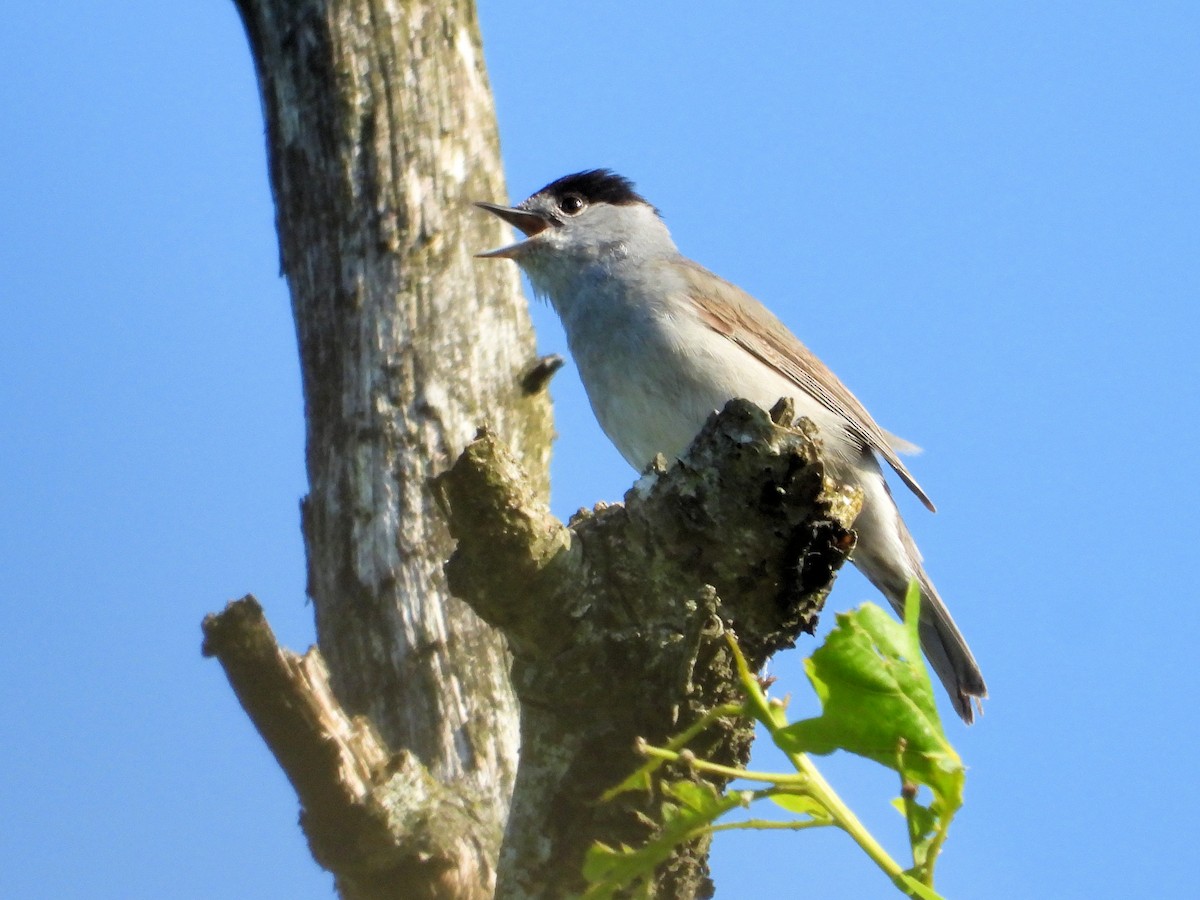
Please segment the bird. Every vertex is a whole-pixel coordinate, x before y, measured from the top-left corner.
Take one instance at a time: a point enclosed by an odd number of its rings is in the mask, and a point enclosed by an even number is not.
[[[885,462],[931,512],[936,508],[899,457],[919,448],[882,429],[847,387],[764,304],[680,253],[658,209],[638,193],[633,182],[609,169],[588,169],[556,179],[514,207],[484,201],[475,204],[521,231],[522,240],[475,256],[516,261],[538,296],[548,300],[563,324],[570,352],[599,425],[628,463],[643,472],[660,452],[668,460],[683,453],[711,415],[733,398],[745,398],[768,410],[783,397],[816,426],[826,467],[835,479],[859,487],[864,502],[853,526],[858,539],[850,559],[902,617],[908,585],[915,578],[922,594],[919,633],[924,654],[944,686],[956,712],[969,725],[987,692],[981,669],[923,566],[922,557],[894,500],[880,462]]]

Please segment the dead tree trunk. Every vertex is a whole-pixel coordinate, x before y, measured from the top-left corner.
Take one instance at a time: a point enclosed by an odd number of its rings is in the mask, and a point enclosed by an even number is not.
[[[236,0],[253,53],[266,123],[270,178],[276,205],[282,269],[289,283],[300,352],[306,419],[309,493],[301,508],[318,639],[337,698],[348,712],[368,716],[389,746],[408,749],[439,780],[472,796],[489,865],[494,864],[516,767],[517,717],[503,639],[447,592],[442,566],[454,547],[430,494],[429,481],[453,461],[483,422],[499,432],[545,495],[552,422],[545,392],[523,390],[522,377],[534,362],[534,338],[515,273],[474,264],[472,252],[505,239],[500,226],[470,211],[470,199],[505,197],[492,102],[472,0]]]
[[[283,270],[290,288],[301,358],[310,489],[301,511],[319,648],[301,658],[277,647],[258,605],[249,598],[206,620],[204,651],[219,658],[240,700],[296,788],[310,846],[345,898],[558,898],[583,889],[582,856],[591,842],[638,842],[663,800],[648,793],[598,805],[597,796],[634,767],[634,737],[659,741],[729,696],[730,684],[720,633],[734,628],[755,665],[810,627],[834,573],[853,543],[854,499],[826,481],[810,437],[737,403],[711,424],[681,465],[646,477],[626,499],[564,527],[546,509],[551,419],[543,387],[555,363],[539,363],[514,269],[473,265],[471,253],[503,241],[496,220],[471,212],[470,199],[504,197],[495,124],[471,0],[235,0],[249,36],[262,97]],[[684,898],[709,892],[702,840],[667,859],[656,882],[659,896]],[[709,738],[709,757],[744,762],[752,732],[732,725]],[[509,678],[510,662],[520,708],[521,764],[517,775],[518,707]]]

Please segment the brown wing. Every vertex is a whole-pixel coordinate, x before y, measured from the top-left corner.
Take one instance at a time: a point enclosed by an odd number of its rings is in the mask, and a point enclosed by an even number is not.
[[[767,309],[739,288],[719,278],[691,261],[686,261],[684,269],[691,297],[704,321],[717,332],[728,338],[791,381],[807,394],[844,420],[846,429],[865,447],[869,446],[883,456],[903,481],[930,511],[935,511],[934,505],[900,460],[884,432],[857,399],[828,368],[813,354]]]

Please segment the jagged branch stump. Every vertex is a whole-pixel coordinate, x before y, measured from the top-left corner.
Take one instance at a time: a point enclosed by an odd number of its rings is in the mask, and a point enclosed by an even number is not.
[[[635,738],[662,742],[735,694],[735,680],[723,633],[732,629],[754,667],[816,625],[816,615],[855,539],[850,527],[861,503],[857,494],[826,479],[810,424],[796,424],[786,403],[769,415],[746,401],[734,401],[710,420],[684,457],[669,469],[658,463],[628,491],[623,505],[599,506],[562,525],[528,487],[514,459],[485,430],[435,486],[458,547],[446,568],[451,590],[506,636],[514,656],[513,679],[521,710],[521,757],[498,873],[498,898],[562,897],[581,890],[583,854],[594,841],[637,844],[649,835],[644,816],[657,818],[662,798],[627,793],[611,803],[597,804],[599,795],[625,778],[637,765]],[[709,895],[706,841],[678,852],[657,874],[656,896],[681,898]],[[745,764],[753,728],[730,726],[699,750],[708,758],[731,765]]]
[[[301,805],[300,821],[315,860],[334,875],[339,896],[346,900],[484,900],[491,895],[490,875],[498,848],[487,841],[492,832],[473,814],[474,796],[460,785],[444,785],[408,750],[392,754],[366,716],[349,717],[332,693],[325,661],[315,646],[302,656],[280,648],[257,600],[249,595],[204,618],[202,654],[219,660],[240,702],[295,789]]]

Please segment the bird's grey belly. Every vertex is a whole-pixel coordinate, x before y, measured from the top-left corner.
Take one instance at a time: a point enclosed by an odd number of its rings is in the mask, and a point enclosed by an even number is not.
[[[703,426],[709,415],[737,396],[746,398],[767,410],[784,395],[794,398],[798,414],[812,418],[837,453],[846,437],[838,419],[791,382],[700,322],[682,323],[676,320],[667,327],[618,328],[596,349],[571,347],[597,421],[625,459],[641,472],[657,453],[663,453],[669,461],[684,451]]]
[[[623,372],[607,372],[590,379],[584,377],[590,400],[599,424],[626,460],[639,471],[645,468],[658,452],[670,459],[682,453],[701,428],[711,412],[723,405],[724,400],[716,392],[705,390],[705,386],[676,377],[664,377],[635,363]]]

